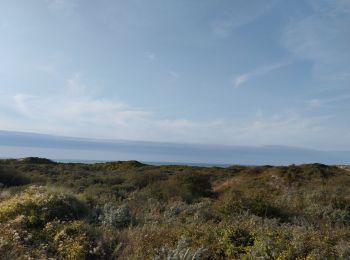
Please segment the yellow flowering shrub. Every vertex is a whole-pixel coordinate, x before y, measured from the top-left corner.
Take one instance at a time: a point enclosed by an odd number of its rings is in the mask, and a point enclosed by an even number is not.
[[[43,226],[46,223],[54,219],[67,220],[76,219],[82,217],[85,213],[85,207],[83,203],[78,200],[73,196],[63,193],[53,192],[44,187],[32,186],[12,198],[0,203],[0,221],[6,221],[14,219],[19,216],[23,217],[21,223],[29,227]]]
[[[65,225],[59,230],[58,230],[53,239],[58,254],[64,259],[85,259],[86,255],[89,253],[89,249],[93,244],[90,242],[86,233],[84,223],[80,221],[74,221]]]

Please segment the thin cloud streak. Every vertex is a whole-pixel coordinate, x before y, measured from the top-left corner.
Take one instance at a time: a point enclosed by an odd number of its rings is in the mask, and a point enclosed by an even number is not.
[[[331,97],[333,98],[321,99],[317,99],[319,98],[312,99],[306,102],[308,103],[310,107],[317,108],[319,108],[332,103],[335,103],[349,100],[350,99],[350,95],[340,95],[342,96]]]
[[[253,78],[265,75],[275,70],[277,70],[281,68],[291,64],[291,61],[284,61],[286,62],[282,62],[271,64],[266,66],[260,67],[251,71],[240,75],[235,78],[232,82],[234,88],[238,88],[245,83]]]
[[[236,29],[255,21],[270,11],[276,4],[279,0],[275,0],[269,3],[264,0],[263,5],[248,5],[248,10],[241,11],[237,14],[235,9],[231,14],[230,17],[217,19],[211,23],[211,28],[213,33],[221,38],[226,38]],[[254,6],[254,9],[251,9],[251,6]]]

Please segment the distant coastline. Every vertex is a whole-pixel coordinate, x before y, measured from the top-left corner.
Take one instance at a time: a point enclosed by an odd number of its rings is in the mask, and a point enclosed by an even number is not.
[[[93,139],[69,137],[49,135],[33,133],[5,131],[0,131],[0,157],[9,158],[17,158],[34,156],[48,158],[55,160],[78,162],[100,162],[124,160],[136,160],[156,165],[163,164],[173,164],[203,166],[213,166],[226,167],[233,164],[246,165],[288,165],[293,164],[316,163],[331,164],[333,165],[350,164],[350,151],[321,151],[305,148],[272,145],[266,146],[240,146],[218,145],[190,144],[135,141]]]

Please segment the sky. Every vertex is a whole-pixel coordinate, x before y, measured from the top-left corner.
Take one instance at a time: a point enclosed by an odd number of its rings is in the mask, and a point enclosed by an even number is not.
[[[98,0],[0,0],[0,130],[31,132],[76,137],[185,143],[259,146],[264,145],[278,145],[309,148],[321,150],[350,150],[350,0],[234,0]]]

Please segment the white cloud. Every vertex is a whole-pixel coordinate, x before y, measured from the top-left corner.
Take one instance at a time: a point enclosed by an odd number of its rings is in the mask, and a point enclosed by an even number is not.
[[[251,79],[258,76],[262,76],[269,73],[273,71],[281,68],[290,64],[291,64],[291,61],[287,61],[283,62],[275,63],[263,66],[246,73],[240,75],[234,78],[232,82],[234,88],[238,88],[245,83]]]
[[[97,129],[98,132],[105,127],[109,129],[114,126],[121,126],[126,125],[130,121],[147,117],[148,113],[138,109],[132,108],[121,102],[108,99],[101,99],[93,96],[81,82],[79,74],[75,74],[73,77],[67,80],[67,84],[60,95],[50,96],[42,96],[28,95],[23,93],[19,93],[13,96],[14,104],[13,109],[22,117],[21,120],[25,117],[24,123],[20,126],[33,131],[55,131],[55,133],[68,134],[73,129],[75,134],[79,134],[79,130],[86,134],[93,134],[93,129]]]
[[[245,82],[251,78],[252,74],[246,73],[248,74],[243,74],[234,79],[233,82],[234,87],[237,88],[241,85],[245,83]]]
[[[265,115],[261,110],[254,116],[245,120],[223,119],[201,121],[182,118],[161,118],[153,112],[131,106],[122,101],[109,98],[100,98],[83,85],[81,76],[77,74],[67,80],[67,84],[59,95],[29,95],[21,92],[11,97],[15,102],[11,104],[4,95],[0,96],[0,129],[26,131],[82,137],[139,140],[198,143],[244,145],[265,145],[278,144],[319,148],[332,147],[323,140],[331,140],[336,144],[336,137],[332,136],[334,130],[329,123],[330,116],[314,117],[307,117],[294,112],[281,112],[271,115]],[[342,140],[341,145],[350,145]]]

